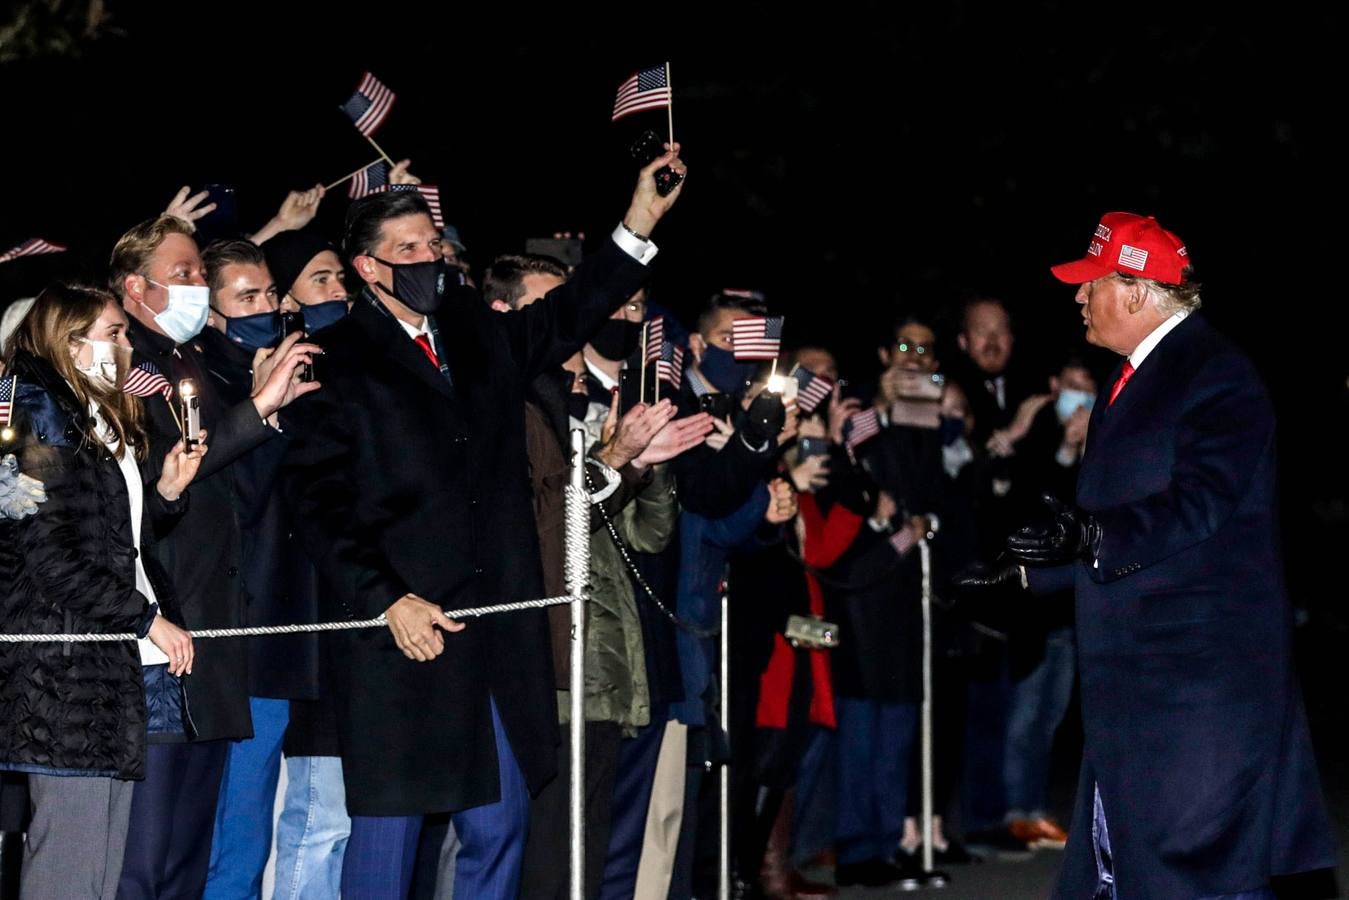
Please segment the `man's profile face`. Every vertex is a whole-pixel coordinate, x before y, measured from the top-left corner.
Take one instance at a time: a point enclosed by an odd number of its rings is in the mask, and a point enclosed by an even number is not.
[[[1086,331],[1086,339],[1089,343],[1122,353],[1131,352],[1133,348],[1129,346],[1128,334],[1129,316],[1127,306],[1131,292],[1118,278],[1111,274],[1080,285],[1074,299],[1082,307],[1082,314]]]
[[[1089,371],[1084,367],[1076,365],[1065,366],[1058,376],[1059,389],[1065,389],[1082,391],[1095,395],[1098,390],[1095,380]]]
[[[344,282],[345,274],[340,259],[334,251],[324,250],[313,257],[297,277],[285,298],[301,306],[348,299]]]
[[[981,371],[990,376],[1002,375],[1009,361],[1014,340],[1010,324],[1010,318],[999,303],[978,303],[969,309],[965,319],[964,330],[959,339],[961,348]]]
[[[729,308],[717,310],[706,330],[698,335],[701,341],[707,345],[717,347],[728,352],[733,351],[732,333],[734,320],[748,318],[753,318],[755,314],[742,310]]]
[[[832,353],[822,348],[803,348],[795,354],[795,360],[798,365],[813,375],[828,378],[834,381],[838,380],[838,369],[836,360]]]

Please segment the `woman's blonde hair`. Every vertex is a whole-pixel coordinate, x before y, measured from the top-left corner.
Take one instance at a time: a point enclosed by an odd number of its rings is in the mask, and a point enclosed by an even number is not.
[[[122,392],[130,357],[129,353],[118,353],[116,383],[110,386],[93,381],[80,372],[71,353],[72,346],[81,338],[86,337],[109,303],[118,304],[112,293],[90,286],[56,283],[43,290],[5,347],[5,369],[12,372],[15,354],[21,350],[47,361],[71,387],[82,410],[88,410],[92,401],[97,403],[102,417],[118,440],[116,455],[120,459],[128,445],[134,448],[136,459],[144,461],[149,448],[140,399]],[[84,440],[102,443],[86,414],[78,418]]]

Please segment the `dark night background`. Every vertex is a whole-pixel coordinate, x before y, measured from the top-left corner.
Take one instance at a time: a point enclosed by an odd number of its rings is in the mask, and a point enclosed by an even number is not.
[[[1072,288],[1053,282],[1048,265],[1082,255],[1099,214],[1116,209],[1153,214],[1187,241],[1205,289],[1205,313],[1249,350],[1271,386],[1280,417],[1289,572],[1296,600],[1311,616],[1310,657],[1328,660],[1345,638],[1337,560],[1346,538],[1342,435],[1349,361],[1340,259],[1342,24],[1335,12],[1309,5],[1130,6],[1047,1],[1012,4],[637,4],[528,8],[509,4],[371,5],[371,13],[289,3],[169,4],[107,0],[108,27],[70,52],[23,53],[0,64],[5,114],[0,150],[0,250],[36,235],[71,246],[72,253],[0,266],[0,303],[33,292],[46,279],[75,265],[97,275],[118,233],[159,211],[179,186],[219,181],[237,185],[245,228],[262,224],[289,190],[335,179],[376,156],[337,108],[368,68],[399,95],[376,140],[440,190],[448,221],[458,224],[475,266],[551,231],[581,228],[602,237],[624,209],[634,175],[624,153],[633,123],[665,130],[663,110],[611,126],[609,114],[617,84],[636,68],[670,59],[675,92],[674,125],[692,174],[681,203],[659,230],[658,298],[686,315],[720,286],[758,287],[787,318],[788,342],[823,341],[842,353],[845,375],[870,378],[884,325],[901,307],[940,311],[969,291],[994,292],[1013,305],[1020,361],[1048,371],[1081,334]],[[324,202],[319,222],[336,238],[347,195],[341,187]]]

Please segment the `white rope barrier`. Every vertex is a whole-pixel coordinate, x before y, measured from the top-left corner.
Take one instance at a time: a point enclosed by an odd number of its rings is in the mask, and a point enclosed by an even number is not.
[[[193,630],[189,633],[195,639],[232,638],[321,632],[386,627],[388,622],[383,615],[374,619],[273,626],[258,626],[242,628]],[[442,610],[447,617],[456,620],[560,605],[573,602],[575,597],[571,595],[452,610]],[[24,643],[53,642],[70,643],[135,641],[138,637],[133,633],[93,633],[89,634],[0,634],[0,643]]]

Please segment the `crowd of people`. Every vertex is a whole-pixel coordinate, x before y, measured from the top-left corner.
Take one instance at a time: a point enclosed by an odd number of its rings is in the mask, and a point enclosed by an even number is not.
[[[163,214],[129,228],[111,251],[106,285],[56,283],[5,311],[4,378],[14,384],[3,477],[0,631],[15,634],[134,633],[138,641],[0,643],[0,765],[7,794],[28,793],[6,830],[23,833],[22,898],[259,897],[270,857],[277,898],[563,898],[568,887],[569,614],[565,605],[453,621],[446,611],[564,594],[564,502],[574,429],[583,429],[590,551],[585,658],[585,889],[592,898],[712,897],[717,889],[718,779],[730,777],[733,871],[739,897],[816,897],[848,885],[917,887],[921,873],[919,713],[923,690],[923,583],[931,583],[935,858],[941,866],[1062,849],[1068,838],[1049,801],[1055,733],[1068,715],[1077,668],[1071,584],[1052,584],[1032,599],[1024,581],[990,575],[977,591],[955,585],[1004,562],[1007,535],[1040,513],[1043,495],[1072,500],[1099,385],[1083,347],[1061,347],[1055,359],[1019,360],[1013,318],[998,297],[974,295],[959,308],[955,335],[940,334],[936,310],[895,304],[892,327],[873,335],[878,361],[842,358],[787,326],[781,353],[769,364],[737,352],[737,325],[776,312],[758,291],[718,290],[682,323],[675,302],[647,289],[658,227],[688,185],[658,191],[657,169],[687,174],[676,144],[640,172],[629,209],[576,267],[539,254],[507,254],[475,267],[454,229],[438,229],[418,192],[388,189],[352,202],[338,241],[310,224],[324,191],[297,192],[260,232],[196,241],[204,197],[180,193]],[[261,638],[192,639],[191,630],[381,618],[381,627]],[[722,707],[720,636],[722,596],[729,598],[729,706]],[[833,867],[832,886],[805,878],[806,868]],[[655,323],[674,356],[649,352]],[[402,164],[392,183],[417,183]]]

